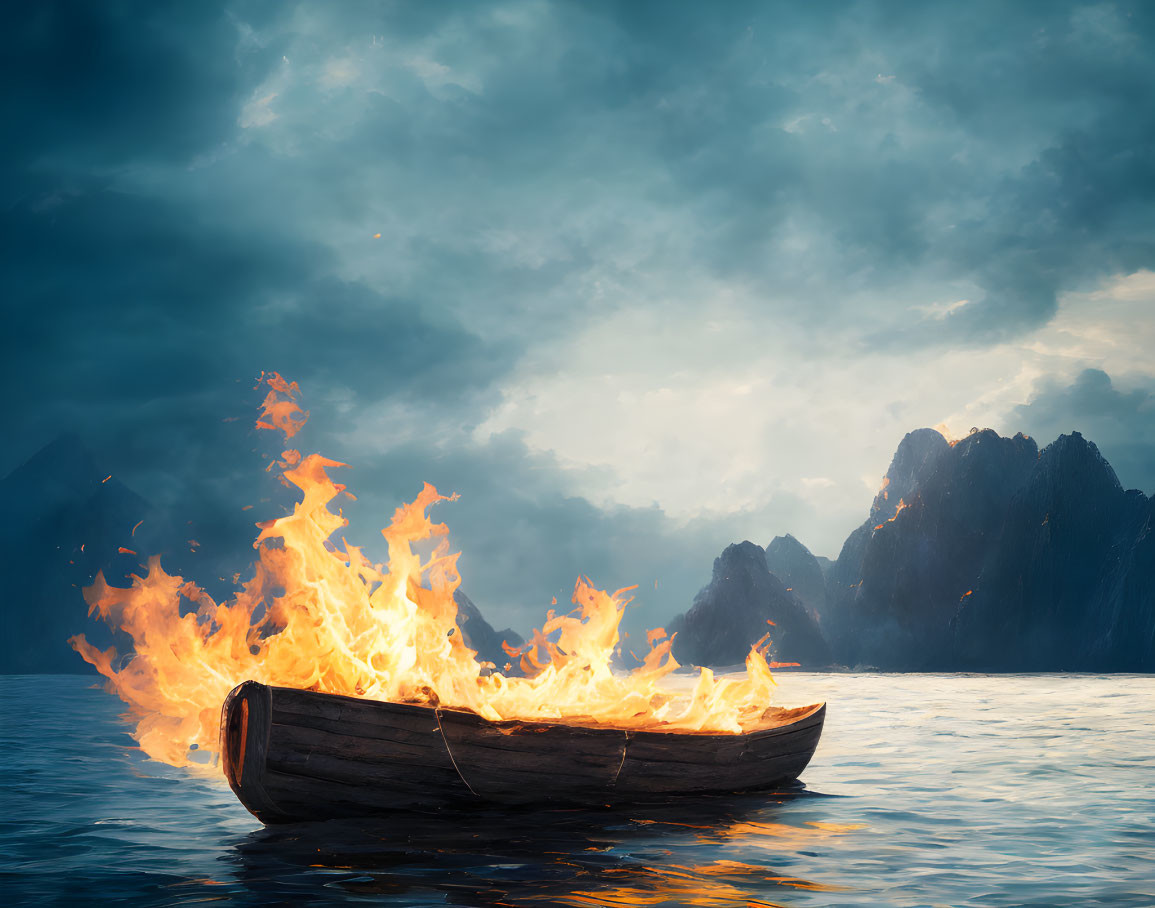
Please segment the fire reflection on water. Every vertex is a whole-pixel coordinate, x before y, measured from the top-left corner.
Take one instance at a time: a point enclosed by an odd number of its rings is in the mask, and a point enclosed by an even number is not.
[[[1151,702],[1155,683],[1149,676],[979,676],[784,674],[784,695],[803,702],[824,691],[838,707],[803,787],[759,797],[692,799],[643,810],[550,812],[479,810],[457,817],[258,828],[224,783],[145,759],[117,718],[121,705],[79,676],[10,676],[0,699],[0,752],[5,756],[5,801],[10,821],[0,831],[6,904],[88,904],[97,899],[144,906],[213,902],[235,905],[330,904],[361,899],[408,908],[451,905],[494,906],[587,905],[621,891],[647,904],[685,904],[687,888],[731,906],[781,904],[802,908],[949,905],[1154,905],[1150,817],[1155,813],[1155,725],[1136,720],[1136,705]]]
[[[256,895],[290,894],[296,886],[315,887],[316,874],[333,876],[326,886],[355,894],[405,896],[417,900],[436,891],[452,904],[499,906],[573,905],[578,906],[771,906],[766,895],[780,889],[786,899],[791,891],[830,892],[846,890],[790,872],[796,852],[832,837],[850,834],[864,827],[810,822],[797,825],[767,821],[766,815],[785,802],[816,796],[799,786],[766,796],[684,800],[628,810],[471,811],[469,816],[412,814],[388,820],[337,821],[264,828],[250,835],[236,848],[243,867],[239,877]],[[703,860],[703,845],[744,858]],[[764,864],[750,856],[764,853]]]

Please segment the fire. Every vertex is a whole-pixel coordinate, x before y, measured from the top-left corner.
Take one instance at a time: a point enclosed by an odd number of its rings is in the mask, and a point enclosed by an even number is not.
[[[260,381],[269,384],[269,390],[263,403],[261,413],[256,424],[260,429],[276,429],[282,431],[287,439],[292,437],[303,427],[308,416],[308,411],[302,411],[295,401],[300,388],[296,382],[289,383],[276,372],[262,374]]]
[[[253,576],[231,600],[219,603],[193,582],[166,573],[156,555],[126,589],[110,586],[102,575],[84,592],[91,612],[132,636],[135,653],[124,662],[113,648],[102,652],[79,635],[69,642],[108,679],[108,687],[128,704],[140,747],[153,758],[175,765],[191,765],[191,751],[216,751],[221,704],[230,690],[244,680],[330,693],[472,710],[489,719],[561,720],[581,724],[688,732],[740,733],[760,727],[775,683],[765,656],[765,638],[749,651],[744,677],[718,679],[704,667],[690,692],[673,691],[663,680],[678,667],[663,629],[648,633],[650,648],[639,667],[627,674],[611,669],[629,589],[607,594],[580,577],[573,592],[574,611],[559,615],[551,609],[524,649],[505,648],[526,675],[512,678],[479,661],[460,634],[453,592],[461,583],[444,524],[429,519],[432,505],[452,500],[427,483],[415,500],[397,509],[383,535],[388,547],[387,564],[373,564],[359,547],[333,538],[348,522],[330,506],[346,489],[329,475],[345,464],[289,449],[277,464],[285,481],[300,490],[301,499],[290,514],[258,525]],[[271,372],[258,428],[279,428],[287,438],[299,432],[307,416],[296,403],[298,386]]]
[[[949,428],[946,422],[941,422],[933,427],[947,442],[949,446],[954,447],[961,439],[953,434]]]
[[[883,528],[887,522],[894,522],[898,516],[906,506],[903,498],[900,498],[898,505],[896,507],[895,513],[887,520],[877,525],[872,528],[876,531]]]

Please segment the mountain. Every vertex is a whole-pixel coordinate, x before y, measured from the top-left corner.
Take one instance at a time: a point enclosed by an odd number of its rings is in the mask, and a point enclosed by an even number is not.
[[[1000,532],[1008,501],[1025,480],[1037,458],[1037,446],[1022,434],[1006,439],[989,430],[974,433],[950,447],[944,440],[929,443],[924,431],[905,436],[887,476],[895,477],[876,498],[869,519],[857,530],[858,548],[844,546],[836,571],[842,582],[831,591],[833,642],[841,661],[849,665],[866,664],[886,670],[913,671],[940,668],[951,662],[953,642],[950,625],[960,602],[973,589]],[[882,498],[893,485],[902,491],[898,502]],[[912,460],[909,449],[917,444],[920,455]]]
[[[195,577],[197,572],[213,574],[226,569],[189,553],[187,522],[172,520],[115,477],[76,435],[64,434],[47,444],[0,482],[0,500],[5,502],[6,518],[0,525],[0,614],[5,632],[0,639],[0,674],[47,673],[95,673],[67,644],[68,637],[83,631],[91,643],[102,648],[115,644],[119,653],[131,652],[132,640],[89,617],[81,591],[101,570],[112,585],[123,585],[151,553],[164,553],[166,566]],[[509,659],[500,646],[503,640],[519,646],[522,638],[510,630],[494,631],[465,593],[456,593],[464,640],[484,659],[503,667]]]
[[[798,597],[776,576],[770,572],[764,551],[754,543],[746,541],[727,547],[714,562],[712,580],[697,595],[691,608],[671,622],[670,631],[677,634],[673,647],[674,656],[685,665],[728,666],[743,663],[752,644],[769,632],[771,642],[770,657],[776,661],[797,662],[808,668],[828,666],[831,660],[829,649],[816,622]]]
[[[502,646],[503,641],[514,647],[521,647],[524,643],[523,638],[509,627],[498,632],[485,620],[477,606],[459,589],[454,592],[454,597],[458,610],[457,620],[466,645],[476,651],[480,660],[491,662],[501,670],[512,661]]]
[[[89,618],[80,588],[89,584],[101,569],[112,579],[136,570],[140,559],[119,549],[130,544],[145,552],[158,521],[151,505],[109,473],[74,434],[56,438],[0,482],[0,499],[6,503],[7,517],[0,527],[0,608],[6,631],[0,642],[0,673],[85,673],[93,671],[69,646],[66,638],[82,630],[101,647],[117,641],[119,649],[126,641],[115,639],[104,625]]]
[[[764,550],[767,567],[800,601],[814,620],[821,624],[821,615],[826,611],[826,581],[820,562],[804,545],[791,535],[774,537]]]
[[[1097,447],[1077,433],[1063,436],[1042,451],[1023,485],[1009,498],[997,544],[992,546],[973,595],[965,598],[953,626],[960,666],[984,670],[1155,671],[1155,541],[1152,537],[1153,502],[1137,491],[1125,491]]]
[[[672,627],[681,631],[674,649],[680,660],[709,665],[735,665],[774,620],[779,659],[816,667],[828,659],[845,666],[893,671],[1155,671],[1155,501],[1136,490],[1125,490],[1096,446],[1074,431],[1040,450],[1025,434],[1006,438],[987,428],[951,444],[936,430],[918,429],[903,437],[865,520],[848,536],[835,563],[816,558],[792,535],[775,537],[764,552],[749,542],[729,547],[715,563],[713,579]]]
[[[1077,432],[1063,436],[1041,451],[1027,436],[1002,437],[987,428],[950,445],[929,429],[910,433],[901,442],[867,520],[850,535],[827,579],[827,605],[822,622],[838,663],[899,671],[936,670],[1032,671],[1155,671],[1155,546],[1152,501],[1136,490],[1125,491],[1099,450]]]

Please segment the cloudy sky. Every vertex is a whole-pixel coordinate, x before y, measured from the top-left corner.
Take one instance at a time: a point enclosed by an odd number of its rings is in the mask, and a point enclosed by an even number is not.
[[[495,623],[526,625],[581,572],[609,588],[639,583],[637,619],[661,621],[687,605],[725,543],[792,532],[817,553],[832,556],[861,520],[901,435],[918,426],[1027,432],[1043,443],[1076,428],[1098,443],[1127,486],[1155,492],[1155,11],[1147,2],[1006,4],[386,3],[66,4],[11,4],[0,32],[5,140],[0,146],[5,434],[0,473],[6,473],[63,429],[76,430],[126,483],[160,505],[188,509],[223,548],[250,534],[262,460],[273,443],[250,432],[254,375],[272,368],[300,381],[312,417],[300,445],[350,461],[360,539],[427,480],[463,497],[440,507],[462,556],[465,587]]]

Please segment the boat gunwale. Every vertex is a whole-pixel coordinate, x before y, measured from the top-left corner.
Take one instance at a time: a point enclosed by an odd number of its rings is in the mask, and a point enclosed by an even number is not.
[[[358,707],[383,712],[396,712],[415,717],[427,715],[434,719],[439,715],[450,714],[485,727],[512,732],[520,730],[528,732],[558,728],[577,733],[614,734],[626,733],[631,737],[656,735],[664,740],[677,735],[689,740],[744,741],[781,734],[814,724],[807,720],[824,719],[826,702],[811,704],[786,710],[793,714],[788,721],[738,732],[703,731],[688,729],[619,726],[558,720],[514,718],[491,720],[468,708],[390,701],[266,684],[250,680],[241,684],[258,684],[274,694],[283,691],[294,695],[301,694],[333,700],[345,701]],[[274,708],[277,712],[292,714],[293,710],[278,703]]]

